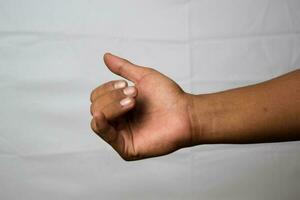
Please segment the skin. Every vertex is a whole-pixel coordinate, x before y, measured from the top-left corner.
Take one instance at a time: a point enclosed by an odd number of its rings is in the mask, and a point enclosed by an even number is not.
[[[134,86],[128,87],[127,81],[121,80],[116,80],[105,83],[94,89],[91,94],[91,113],[93,117],[91,124],[92,130],[115,149],[123,159],[128,161],[164,155],[185,147],[202,144],[213,143],[245,143],[296,140],[300,139],[300,69],[280,77],[259,84],[211,94],[194,95],[185,92],[172,80],[154,69],[133,64],[122,58],[106,53],[104,57],[104,62],[110,71],[134,83]]]

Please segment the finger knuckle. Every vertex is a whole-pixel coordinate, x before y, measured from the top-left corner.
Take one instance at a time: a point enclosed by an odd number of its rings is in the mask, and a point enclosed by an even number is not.
[[[95,89],[93,90],[92,91],[90,95],[90,101],[93,102],[95,98],[96,89],[95,91]]]
[[[132,157],[127,155],[125,156],[126,155],[121,155],[122,159],[125,161],[132,161],[137,160]]]
[[[105,87],[106,90],[113,88],[114,88],[115,81],[116,83],[117,81],[116,80],[112,80],[112,81],[107,82],[104,87]]]
[[[111,98],[114,99],[119,99],[124,97],[125,96],[123,92],[123,89],[119,89],[115,91],[113,91],[111,95],[112,95]]]
[[[90,112],[93,116],[93,114],[95,110],[95,103],[92,103],[90,106]]]
[[[132,161],[139,160],[143,158],[137,151],[130,151],[128,152],[128,151],[126,152],[122,155],[120,156],[126,161]]]
[[[91,95],[90,93],[90,98],[91,102],[95,101],[98,95],[102,93],[101,92],[108,90],[110,90],[111,87],[113,87],[113,82],[115,81],[111,81],[107,82],[99,86],[92,90]]]
[[[91,129],[96,133],[98,134],[98,131],[96,126],[95,125],[94,120],[91,120],[90,125]]]
[[[130,155],[126,155],[128,156],[122,156],[123,160],[128,161],[134,161],[142,159],[141,158],[136,156]]]

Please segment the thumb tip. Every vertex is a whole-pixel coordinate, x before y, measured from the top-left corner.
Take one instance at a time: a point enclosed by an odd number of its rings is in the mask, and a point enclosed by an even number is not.
[[[140,75],[143,74],[143,71],[135,65],[133,64],[129,61],[125,59],[107,52],[107,53],[104,54],[104,62],[108,69],[113,73],[117,75],[121,76],[126,79],[131,80],[137,80]],[[126,67],[121,70],[121,67],[125,65],[126,64],[127,64]]]
[[[118,64],[124,59],[120,57],[113,54],[109,52],[107,52],[103,55],[103,59],[106,66],[110,69],[115,68],[116,65],[120,65]]]
[[[103,56],[103,58],[104,62],[107,58],[108,57],[113,54],[109,53],[111,52],[105,52]]]
[[[109,69],[110,67],[110,60],[109,62],[110,58],[109,58],[112,54],[110,52],[106,52],[105,54],[104,52],[103,59],[103,60],[105,64]]]
[[[113,57],[114,60],[118,59],[122,59],[121,58],[117,56],[112,54],[113,53],[107,52],[105,54],[104,52],[103,59],[106,64],[109,62],[110,62],[110,61]],[[113,60],[112,62],[114,62]]]

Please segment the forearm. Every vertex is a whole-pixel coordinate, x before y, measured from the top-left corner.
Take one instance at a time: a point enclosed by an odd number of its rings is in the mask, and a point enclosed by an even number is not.
[[[264,142],[295,140],[300,139],[300,69],[277,78],[258,84],[211,94],[201,95],[191,95],[191,104],[190,113],[193,132],[193,141],[195,144],[212,143],[241,143]]]

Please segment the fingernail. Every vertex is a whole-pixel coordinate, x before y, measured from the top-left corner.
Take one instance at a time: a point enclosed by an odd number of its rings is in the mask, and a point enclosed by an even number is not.
[[[124,81],[118,81],[114,83],[114,88],[117,89],[123,88],[126,87],[126,82]]]
[[[135,92],[135,88],[131,86],[130,87],[126,87],[123,91],[125,95],[130,96],[128,95],[133,95]]]
[[[122,106],[126,106],[130,104],[132,101],[132,99],[127,97],[127,98],[121,100],[120,103]]]

